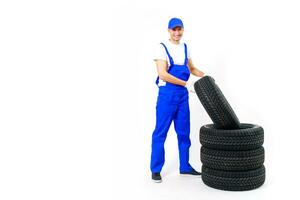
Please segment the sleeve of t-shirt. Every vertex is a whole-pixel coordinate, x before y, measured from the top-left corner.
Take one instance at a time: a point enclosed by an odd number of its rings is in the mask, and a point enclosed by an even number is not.
[[[156,46],[154,50],[154,58],[155,62],[157,60],[163,60],[167,61],[168,57],[167,58],[167,54],[163,46],[164,45],[159,44],[157,45]]]
[[[187,45],[187,56],[189,60],[191,57],[191,50],[190,46]]]

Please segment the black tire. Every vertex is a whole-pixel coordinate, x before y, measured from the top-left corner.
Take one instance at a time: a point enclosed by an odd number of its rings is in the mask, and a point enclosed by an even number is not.
[[[260,187],[265,181],[265,167],[263,166],[257,169],[248,171],[237,171],[233,172],[229,171],[224,171],[216,170],[208,168],[203,165],[202,168],[202,179],[203,181],[206,185],[216,189],[232,191],[242,191],[251,190]]]
[[[241,123],[241,129],[226,130],[224,129],[218,129],[212,124],[205,125],[201,127],[200,132],[200,142],[204,147],[212,149],[221,150],[250,150],[259,148],[263,144],[264,140],[264,131],[262,127],[257,125],[251,124]]]
[[[246,151],[224,151],[208,149],[204,147],[201,147],[201,161],[203,164],[205,166],[212,169],[222,170],[229,171],[243,171],[256,169],[262,166],[263,165],[265,156],[263,147],[258,148],[258,149]]]
[[[214,123],[217,128],[230,129],[232,129],[239,128],[240,124],[239,120],[228,102],[218,86],[215,82],[213,78],[209,76],[204,76],[204,77],[200,79],[194,84],[194,88],[200,101],[204,107],[206,111]]]

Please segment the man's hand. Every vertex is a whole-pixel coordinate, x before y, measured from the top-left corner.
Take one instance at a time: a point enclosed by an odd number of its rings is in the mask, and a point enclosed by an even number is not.
[[[195,93],[194,86],[194,85],[196,81],[191,78],[189,78],[188,81],[187,80],[185,86],[189,92]]]

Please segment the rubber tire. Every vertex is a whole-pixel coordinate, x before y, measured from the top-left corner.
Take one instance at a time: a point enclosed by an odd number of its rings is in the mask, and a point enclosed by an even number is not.
[[[213,78],[209,76],[204,76],[204,77],[195,82],[194,87],[196,93],[200,101],[208,114],[217,128],[230,129],[235,129],[240,127],[240,123],[238,118],[218,86],[215,82]]]
[[[262,166],[264,162],[265,156],[264,148],[262,147],[259,148],[254,150],[244,151],[224,151],[208,149],[204,147],[201,147],[201,162],[207,167],[213,169],[229,171],[243,171],[256,169]]]
[[[265,181],[265,167],[263,166],[257,169],[248,171],[233,171],[235,172],[228,171],[224,171],[211,169],[206,167],[207,166],[202,165],[202,179],[205,184],[210,187],[217,189],[231,191],[242,191],[251,190],[260,187]]]
[[[260,126],[252,124],[241,123],[241,129],[227,130],[222,129],[218,129],[212,124],[205,125],[201,127],[200,132],[200,142],[203,146],[211,149],[222,150],[247,150],[256,149],[260,147],[264,142],[264,129]]]

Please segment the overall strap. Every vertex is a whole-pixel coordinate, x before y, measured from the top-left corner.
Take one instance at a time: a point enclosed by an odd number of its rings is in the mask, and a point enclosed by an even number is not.
[[[174,64],[173,58],[171,57],[167,48],[164,43],[161,43],[160,42],[161,46],[162,44],[165,49],[168,57],[170,61],[170,67],[168,69],[168,73],[169,71],[172,67]],[[158,76],[155,82],[158,86],[159,80],[159,76]]]
[[[187,46],[184,42],[185,56],[185,60],[184,65],[187,65],[188,63],[188,59],[187,50]]]
[[[173,59],[170,55],[168,50],[164,43],[159,43],[161,44],[161,46],[162,44],[165,49],[167,54],[170,61],[170,66],[174,65]]]

